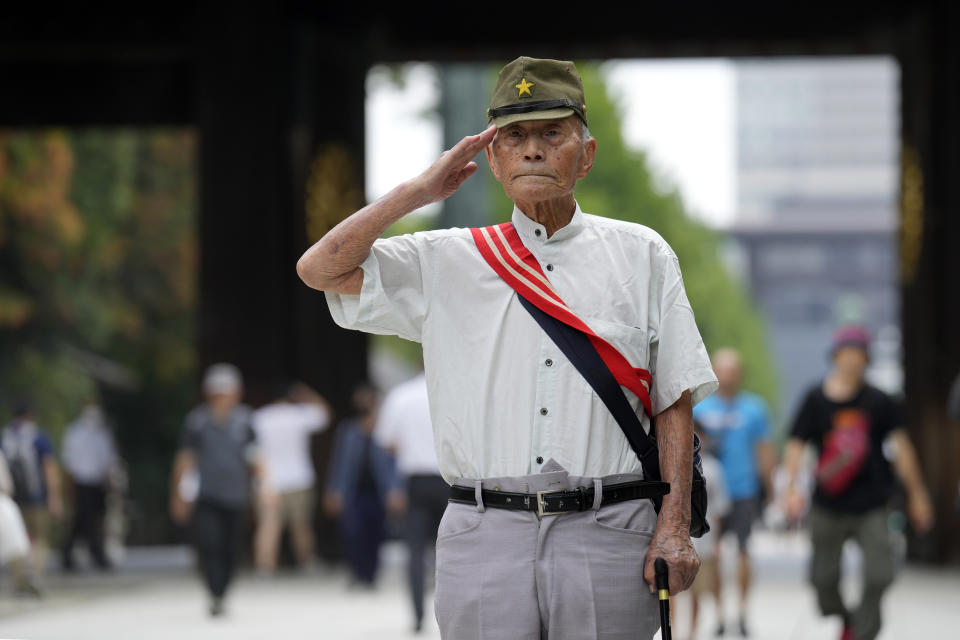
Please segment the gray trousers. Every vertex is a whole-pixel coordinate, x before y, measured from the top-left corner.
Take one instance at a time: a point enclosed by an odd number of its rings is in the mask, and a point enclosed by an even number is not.
[[[810,579],[816,590],[821,612],[825,615],[841,615],[850,621],[857,640],[873,640],[879,633],[881,626],[881,600],[884,592],[894,579],[893,552],[890,544],[886,510],[882,508],[859,514],[846,514],[833,512],[814,506],[811,510],[809,519],[813,551],[810,568]],[[841,562],[843,546],[846,539],[852,539],[861,547],[863,558],[863,592],[859,606],[851,611],[847,609],[840,594]]]
[[[449,502],[439,528],[437,544],[436,614],[442,637],[449,640],[610,640],[651,638],[659,628],[658,602],[643,579],[643,564],[657,521],[651,500],[641,499],[599,507],[599,499],[591,510],[539,517],[535,512],[507,510]],[[559,488],[591,487],[642,479],[640,475],[619,475],[596,479],[569,476],[564,470],[530,476],[457,481],[457,485],[479,488],[528,493]]]

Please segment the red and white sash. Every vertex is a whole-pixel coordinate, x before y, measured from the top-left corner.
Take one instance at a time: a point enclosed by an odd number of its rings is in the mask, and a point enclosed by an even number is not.
[[[568,308],[543,272],[537,260],[523,244],[512,223],[507,223],[481,228],[472,228],[471,233],[478,249],[485,260],[503,280],[521,296],[547,314],[587,335],[596,350],[619,384],[633,392],[640,400],[648,416],[652,416],[649,388],[652,378],[648,370],[632,367],[626,358],[613,346],[595,333]]]

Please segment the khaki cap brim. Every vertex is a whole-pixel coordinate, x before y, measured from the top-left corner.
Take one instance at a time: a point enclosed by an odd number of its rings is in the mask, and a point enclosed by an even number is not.
[[[566,118],[576,113],[572,108],[561,107],[563,108],[550,109],[539,111],[532,111],[525,113],[514,114],[497,117],[489,120],[499,128],[503,128],[517,122],[539,120],[557,120]]]

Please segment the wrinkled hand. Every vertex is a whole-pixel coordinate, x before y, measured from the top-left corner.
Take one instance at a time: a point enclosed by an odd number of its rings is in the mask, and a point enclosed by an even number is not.
[[[493,141],[497,130],[494,124],[484,131],[476,135],[465,137],[453,147],[445,152],[423,173],[414,180],[421,194],[421,206],[446,199],[450,196],[477,170],[478,166],[472,159]]]
[[[928,495],[925,491],[919,491],[910,494],[908,501],[908,514],[911,524],[916,532],[920,534],[926,533],[932,528],[934,521],[934,513],[932,504]]]
[[[700,565],[700,560],[692,544],[688,530],[678,530],[672,527],[658,526],[655,532],[646,556],[643,575],[652,593],[656,592],[655,572],[654,563],[657,557],[662,557],[666,562],[668,567],[669,589],[670,594],[674,595],[688,589],[692,584],[698,572]]]

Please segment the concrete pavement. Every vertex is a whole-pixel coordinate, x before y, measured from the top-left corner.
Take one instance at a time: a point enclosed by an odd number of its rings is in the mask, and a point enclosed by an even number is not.
[[[134,550],[122,569],[110,575],[50,576],[47,597],[40,602],[13,600],[6,594],[0,596],[0,637],[33,640],[86,640],[219,639],[242,640],[259,638],[373,640],[440,637],[429,609],[425,632],[414,637],[403,573],[404,549],[394,543],[384,549],[384,569],[376,591],[348,591],[346,576],[341,570],[321,570],[309,576],[287,575],[267,579],[242,574],[229,596],[227,617],[213,620],[206,615],[205,598],[198,579],[189,572],[189,554],[185,549]],[[757,568],[749,621],[754,639],[761,640],[834,640],[840,635],[838,622],[819,618],[812,593],[803,580],[807,543],[802,535],[780,536],[762,532],[753,540]],[[885,600],[885,628],[879,640],[958,637],[960,625],[960,571],[905,567]],[[674,601],[674,638],[689,638],[688,602],[683,595]],[[717,618],[709,604],[702,613],[699,638],[708,638]],[[859,561],[853,552],[845,561],[853,569]],[[729,601],[729,621],[735,620],[735,602]],[[853,596],[857,587],[854,579],[846,585]]]

